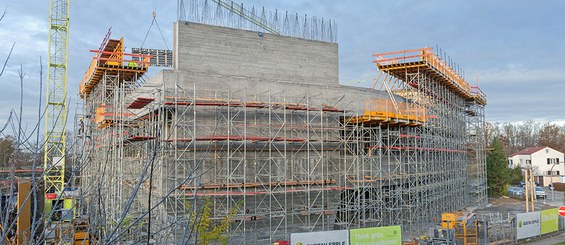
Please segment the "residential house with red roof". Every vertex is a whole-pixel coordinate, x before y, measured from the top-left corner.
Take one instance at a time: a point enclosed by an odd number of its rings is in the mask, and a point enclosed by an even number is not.
[[[532,168],[535,182],[543,186],[547,186],[551,183],[560,182],[565,182],[565,172],[564,153],[558,151],[549,147],[543,146],[539,147],[528,147],[508,157],[509,167],[513,168],[519,166],[523,168]]]

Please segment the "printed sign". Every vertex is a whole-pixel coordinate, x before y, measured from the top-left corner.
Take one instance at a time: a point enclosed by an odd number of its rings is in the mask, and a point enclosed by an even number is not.
[[[538,210],[537,212],[521,213],[517,214],[516,223],[517,239],[521,239],[535,236],[540,235],[540,213]]]
[[[358,229],[354,229],[350,230],[350,244],[353,245],[402,245],[402,233],[401,226],[388,226],[386,227],[364,228]]]
[[[555,209],[549,209],[541,211],[541,234],[545,234],[559,230],[558,229],[558,216],[559,218],[558,212],[558,208],[553,208]]]
[[[349,230],[338,230],[336,231],[324,231],[320,232],[298,233],[291,233],[291,245],[349,245]]]

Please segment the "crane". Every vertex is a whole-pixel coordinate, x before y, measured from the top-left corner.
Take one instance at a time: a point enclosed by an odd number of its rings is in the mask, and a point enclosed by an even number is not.
[[[46,92],[46,99],[44,159],[44,173],[45,211],[46,219],[51,219],[50,215],[54,200],[58,200],[57,195],[62,195],[65,186],[66,144],[67,91],[68,67],[68,41],[70,0],[50,0],[48,46],[48,66]]]

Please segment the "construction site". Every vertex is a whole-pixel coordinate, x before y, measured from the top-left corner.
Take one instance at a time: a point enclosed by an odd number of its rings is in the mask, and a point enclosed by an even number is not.
[[[199,226],[214,224],[225,227],[219,240],[232,244],[272,244],[289,240],[291,233],[313,232],[400,225],[404,241],[427,234],[442,221],[442,214],[483,207],[487,204],[485,148],[484,134],[486,94],[466,81],[460,69],[433,48],[425,47],[371,54],[376,76],[371,88],[340,85],[337,24],[330,20],[285,12],[249,9],[231,1],[219,0],[180,1],[179,20],[173,24],[172,50],[125,50],[127,40],[109,31],[99,47],[87,47],[93,55],[90,66],[78,68],[85,71],[82,81],[69,81],[70,86],[78,86],[80,101],[73,120],[72,152],[65,152],[64,131],[51,121],[46,124],[52,140],[47,144],[44,166],[45,214],[59,213],[58,220],[46,222],[44,239],[57,244],[74,240],[76,244],[200,244]],[[68,110],[55,105],[50,120],[58,116],[57,110]],[[146,74],[149,70],[158,71],[150,77]],[[457,244],[480,244],[476,241]]]
[[[338,50],[335,23],[295,16],[278,17],[283,25],[300,26],[303,30],[274,34],[267,31],[282,29],[275,18],[250,28],[240,9],[228,11],[219,5],[217,9],[228,14],[205,18],[205,4],[188,18],[174,24],[173,68],[164,70],[150,78],[143,77],[150,64],[148,56],[124,53],[124,40],[107,36],[79,86],[84,109],[78,117],[84,124],[84,133],[79,135],[82,170],[79,177],[82,203],[101,204],[81,207],[94,227],[106,227],[98,235],[108,241],[144,241],[149,233],[160,245],[190,240],[186,230],[197,207],[207,200],[211,209],[211,221],[230,217],[230,243],[250,243],[266,244],[286,239],[290,233],[403,224],[404,234],[415,236],[432,228],[442,213],[486,204],[485,143],[481,136],[484,120],[485,95],[472,86],[430,48],[375,54],[374,62],[381,75],[373,89],[341,86],[338,80]],[[124,228],[124,219],[138,221]],[[148,233],[147,223],[159,228]],[[211,25],[228,21],[234,21],[226,26]]]

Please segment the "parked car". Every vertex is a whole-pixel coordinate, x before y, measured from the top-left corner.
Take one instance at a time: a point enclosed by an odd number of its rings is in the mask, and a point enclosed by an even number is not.
[[[545,191],[543,187],[536,186],[535,188],[536,198],[537,199],[541,198],[546,199],[546,195],[547,196]]]
[[[524,196],[524,188],[516,186],[509,186],[507,192],[509,196],[519,197]]]
[[[523,181],[521,181],[520,184],[521,187],[525,187],[525,182]],[[535,186],[539,186],[540,185],[536,182],[534,182]]]

